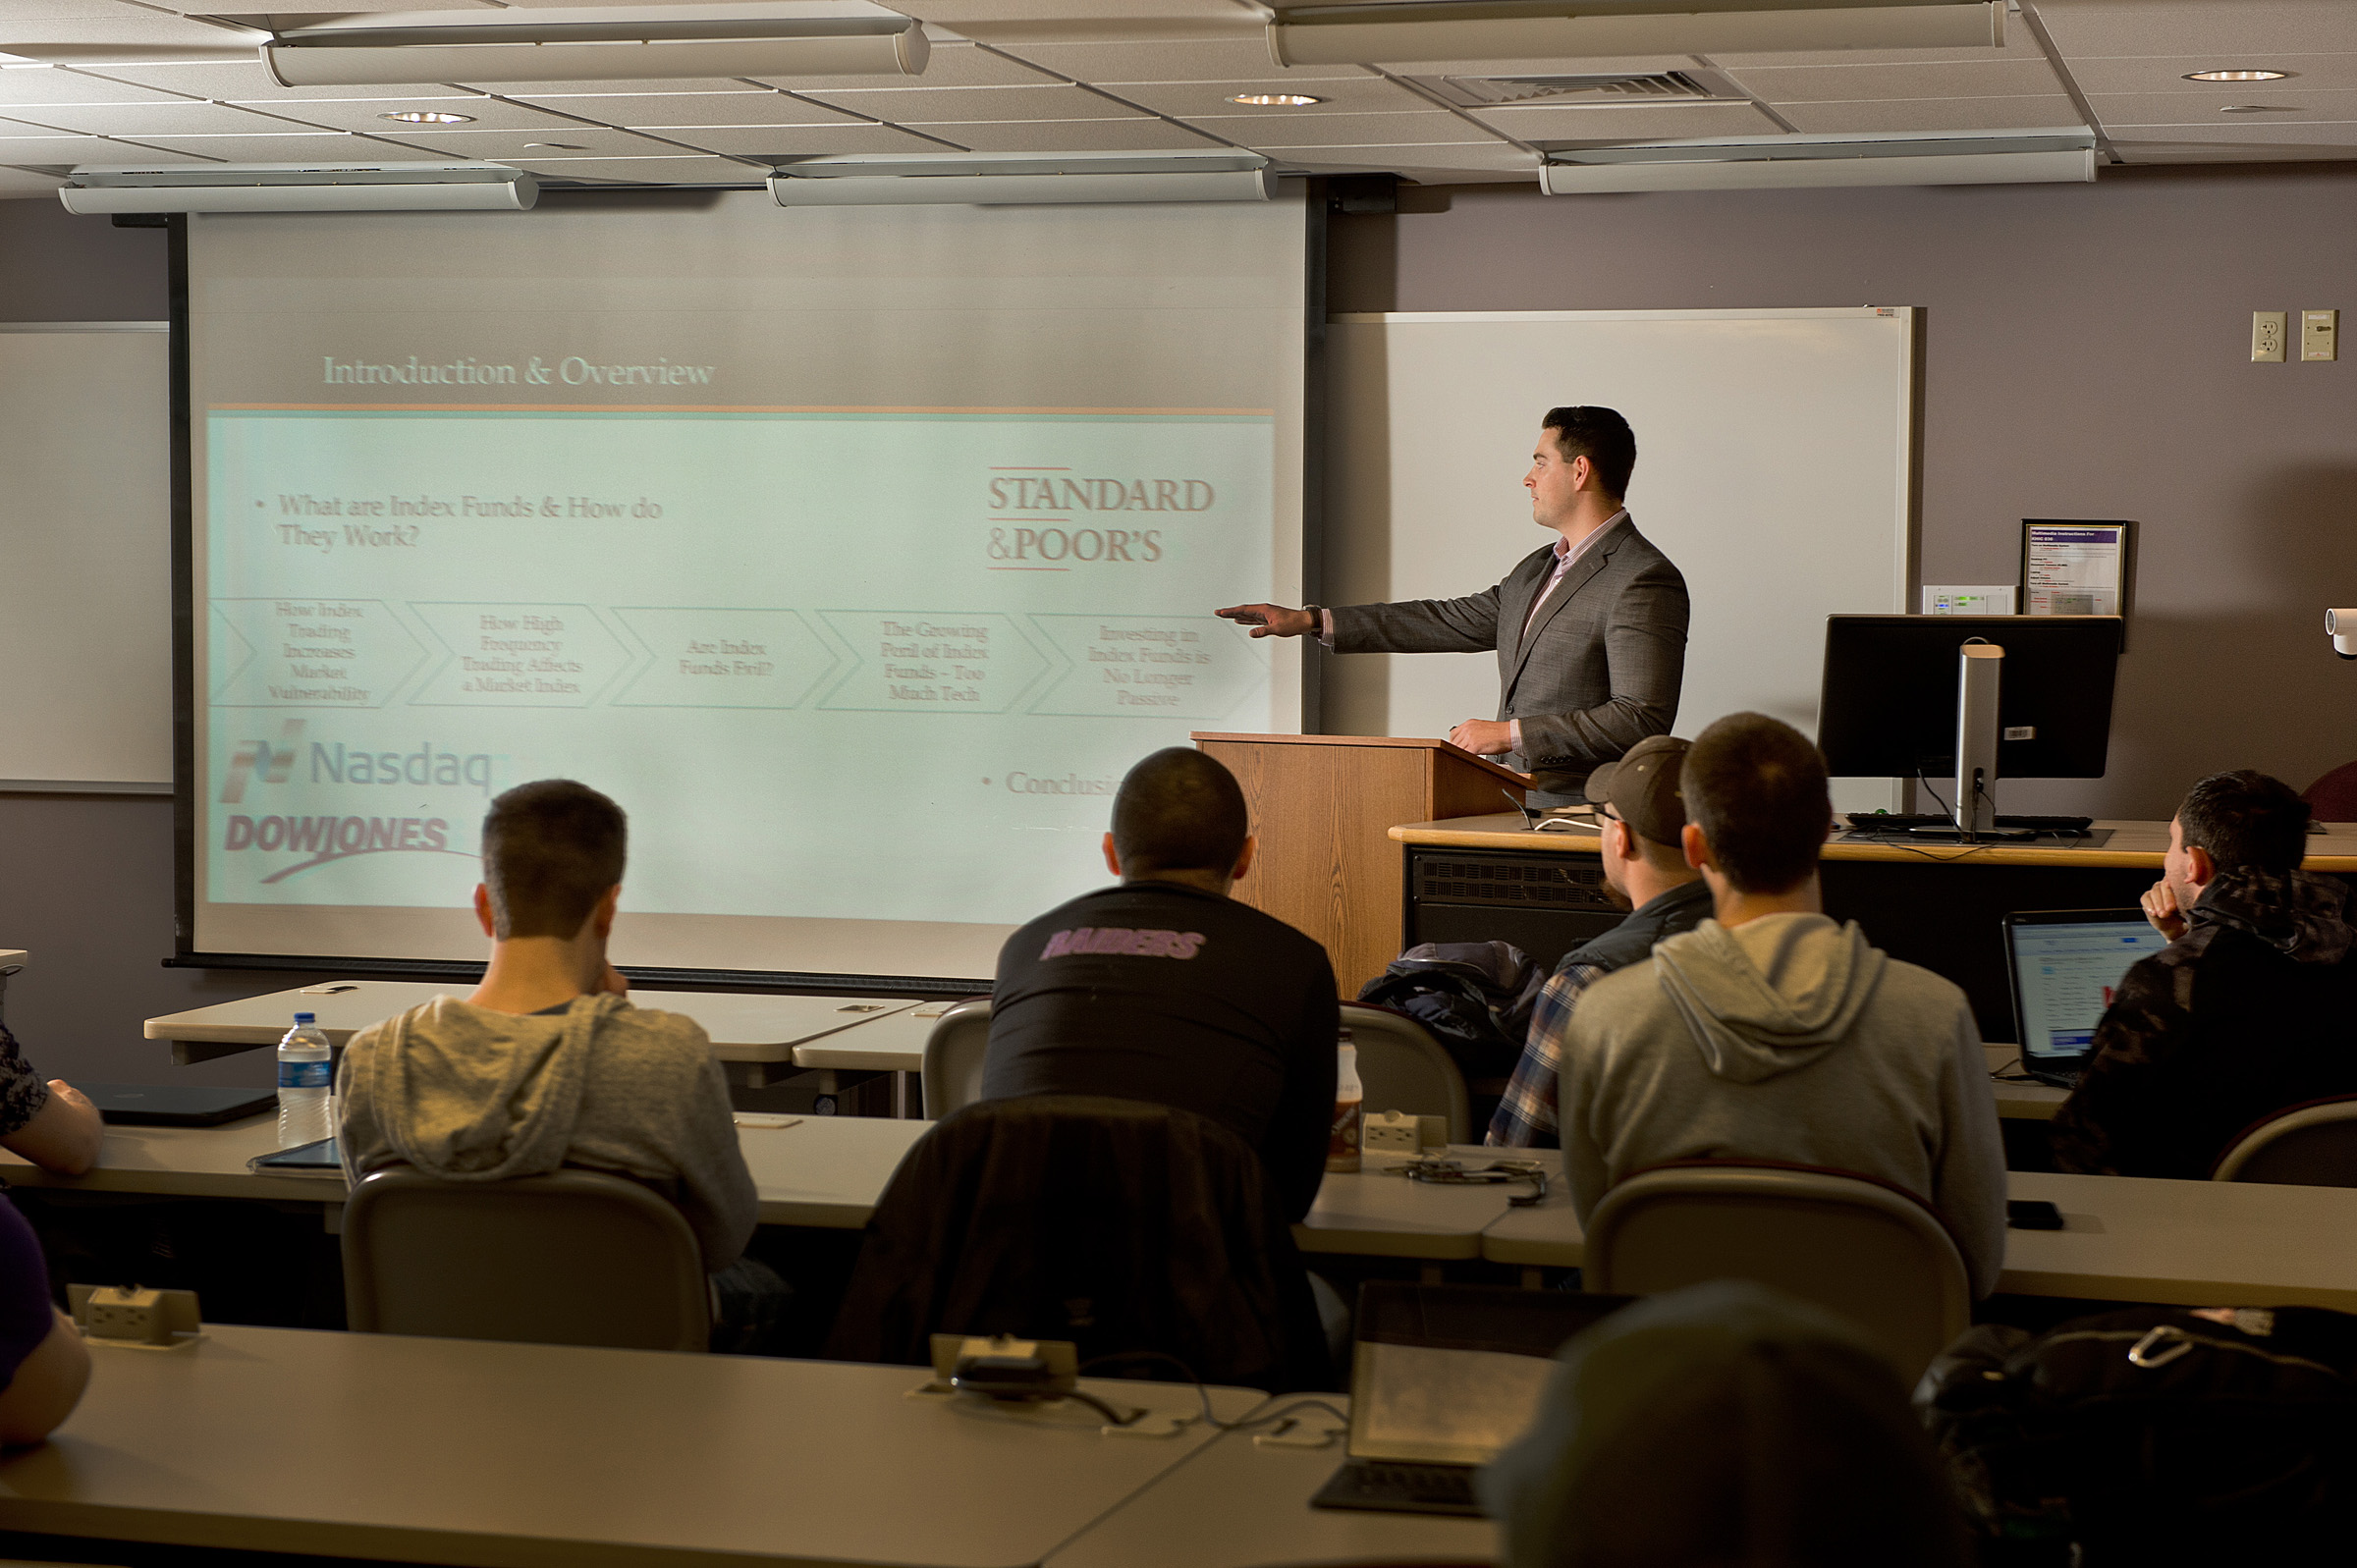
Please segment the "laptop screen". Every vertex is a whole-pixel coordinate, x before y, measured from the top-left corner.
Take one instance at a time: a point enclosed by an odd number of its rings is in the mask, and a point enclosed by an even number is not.
[[[2134,909],[2038,912],[2008,915],[2005,924],[2019,1042],[2024,1057],[2036,1061],[2083,1058],[2091,1053],[2094,1032],[2130,965],[2165,946],[2166,941]]]

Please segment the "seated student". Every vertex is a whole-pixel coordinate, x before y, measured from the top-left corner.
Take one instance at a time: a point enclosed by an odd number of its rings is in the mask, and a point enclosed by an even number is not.
[[[519,785],[494,799],[481,831],[484,882],[475,889],[475,913],[494,946],[483,982],[465,1002],[442,997],[354,1035],[339,1069],[341,1154],[348,1180],[399,1162],[455,1181],[482,1182],[577,1167],[622,1174],[657,1190],[676,1204],[699,1240],[706,1269],[715,1272],[739,1260],[756,1224],[757,1196],[739,1145],[726,1084],[703,1030],[685,1015],[633,1007],[606,954],[626,858],[627,819],[615,802],[576,782],[550,780]]]
[[[46,1262],[32,1228],[10,1202],[0,1198],[0,1446],[22,1446],[39,1441],[65,1419],[80,1399],[90,1374],[88,1352],[71,1321],[51,1304]]]
[[[1224,766],[1196,750],[1177,746],[1156,752],[1129,770],[1116,796],[1103,853],[1121,884],[1078,896],[1022,927],[1004,945],[998,965],[982,1091],[987,1100],[1055,1094],[1110,1096],[1175,1106],[1222,1122],[1258,1150],[1282,1207],[1292,1220],[1306,1214],[1322,1181],[1336,1090],[1339,1009],[1332,968],[1321,946],[1281,921],[1228,898],[1229,888],[1248,871],[1255,848],[1241,790]]]
[[[1692,1158],[1762,1159],[1844,1169],[1891,1182],[1927,1200],[1957,1239],[1976,1296],[1993,1288],[2003,1258],[2005,1186],[2001,1139],[1978,1029],[1964,995],[1951,982],[1873,948],[1855,924],[1837,926],[1821,912],[1817,857],[1833,821],[1824,761],[1814,746],[1793,728],[1760,714],[1737,714],[1716,722],[1695,740],[1682,765],[1685,856],[1711,886],[1717,917],[1656,946],[1650,960],[1596,980],[1580,1002],[1563,1049],[1561,1092],[1565,1174],[1583,1219],[1615,1181],[1654,1163]]]
[[[1690,930],[1713,911],[1710,889],[1684,858],[1680,840],[1686,819],[1678,773],[1690,742],[1671,736],[1651,736],[1639,742],[1619,761],[1597,768],[1586,784],[1586,793],[1606,819],[1599,838],[1603,876],[1615,899],[1633,908],[1617,927],[1563,953],[1536,1002],[1526,1044],[1485,1140],[1491,1146],[1558,1147],[1558,1078],[1563,1041],[1580,995],[1599,977],[1645,958],[1662,938]]]
[[[42,1080],[22,1055],[20,1045],[4,1025],[0,1025],[0,1145],[45,1170],[68,1176],[83,1175],[95,1165],[101,1150],[103,1123],[97,1108],[63,1079]]]
[[[2056,1164],[2070,1171],[2202,1179],[2244,1127],[2304,1101],[2357,1092],[2357,934],[2344,914],[2346,890],[2339,880],[2299,870],[2306,853],[2309,807],[2287,785],[2261,773],[2238,771],[2214,775],[2193,785],[2173,819],[2163,878],[2142,896],[2147,917],[2170,944],[2130,967],[2093,1037],[2094,1054],[2077,1087],[2051,1123]]]
[[[1947,1476],[1890,1365],[1842,1321],[1756,1283],[1726,1280],[1667,1292],[1621,1308],[1566,1343],[1531,1428],[1477,1478],[1510,1568],[1723,1568],[1738,1564],[1787,1564],[1823,1568],[1964,1568],[1971,1559]]]

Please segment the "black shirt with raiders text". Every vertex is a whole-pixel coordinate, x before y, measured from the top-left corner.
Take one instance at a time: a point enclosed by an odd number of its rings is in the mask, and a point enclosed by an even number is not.
[[[1175,884],[1140,881],[1086,893],[1034,920],[1009,939],[999,958],[982,1090],[985,1099],[1054,1094],[1109,1096],[1179,1107],[1221,1122],[1257,1149],[1288,1218],[1306,1215],[1322,1179],[1336,1086],[1339,1010],[1334,976],[1324,948],[1298,930],[1228,897]]]

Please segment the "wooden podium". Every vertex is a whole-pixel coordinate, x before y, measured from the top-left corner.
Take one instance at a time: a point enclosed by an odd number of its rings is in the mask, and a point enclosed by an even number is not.
[[[1196,732],[1191,737],[1202,751],[1227,766],[1242,785],[1259,842],[1255,865],[1233,891],[1238,900],[1284,920],[1325,945],[1343,997],[1349,999],[1400,951],[1403,916],[1400,846],[1387,836],[1393,825],[1497,813],[1506,802],[1502,790],[1517,804],[1530,786],[1528,778],[1438,739],[1395,737]]]

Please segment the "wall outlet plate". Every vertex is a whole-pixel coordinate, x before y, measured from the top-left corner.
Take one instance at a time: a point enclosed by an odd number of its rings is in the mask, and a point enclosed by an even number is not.
[[[2304,309],[2301,313],[2301,334],[2300,357],[2303,362],[2331,361],[2337,359],[2337,309]]]
[[[2252,319],[2251,357],[2253,362],[2284,362],[2286,355],[2287,332],[2287,311],[2254,311]]]

